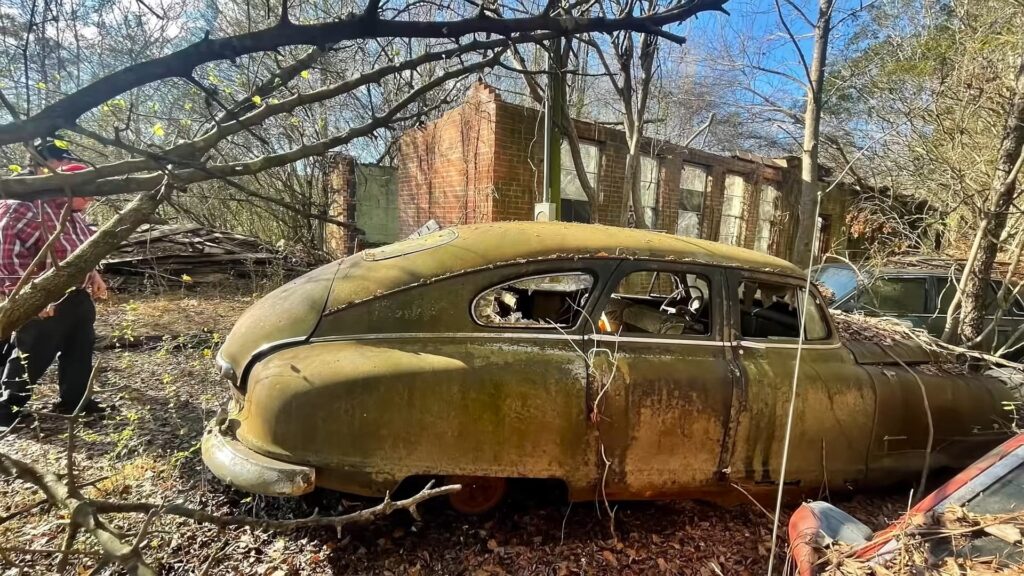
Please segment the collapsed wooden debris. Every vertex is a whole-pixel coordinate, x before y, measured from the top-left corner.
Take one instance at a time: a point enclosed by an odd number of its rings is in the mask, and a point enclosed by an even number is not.
[[[286,277],[306,271],[313,263],[311,258],[271,246],[259,239],[230,232],[212,229],[194,224],[144,225],[102,263],[102,269],[112,287],[179,286],[186,284],[207,284],[235,279],[277,274]]]

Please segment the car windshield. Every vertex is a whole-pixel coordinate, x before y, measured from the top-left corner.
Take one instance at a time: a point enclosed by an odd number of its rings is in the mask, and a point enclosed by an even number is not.
[[[997,515],[1015,513],[1024,505],[1024,464],[1013,469],[997,480],[968,502],[965,507],[972,513],[986,515]]]
[[[857,275],[855,271],[847,267],[835,266],[823,266],[818,269],[815,280],[825,285],[834,293],[836,302],[840,301],[854,291],[857,285]]]
[[[1024,550],[1018,545],[986,531],[975,531],[965,535],[964,539],[954,543],[952,539],[942,538],[934,540],[929,547],[930,553],[934,558],[941,559],[952,556],[958,558],[991,559],[994,566],[1006,568],[1019,566],[1024,558]],[[964,506],[967,512],[978,517],[987,518],[1009,518],[1020,514],[1021,503],[1024,496],[1024,466],[1018,465],[968,501]]]

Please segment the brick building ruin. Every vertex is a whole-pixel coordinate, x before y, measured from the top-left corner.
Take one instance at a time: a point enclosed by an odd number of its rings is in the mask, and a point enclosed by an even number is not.
[[[543,116],[540,110],[505,102],[494,88],[478,81],[471,89],[464,103],[438,119],[403,134],[400,139],[400,158],[397,169],[398,235],[404,238],[432,218],[443,226],[506,220],[533,220],[534,204],[543,198]],[[742,153],[728,157],[653,139],[645,140],[640,167],[640,182],[643,207],[651,229],[729,243],[787,258],[792,244],[799,193],[799,158],[769,159]],[[591,208],[579,184],[566,146],[562,145],[562,220],[583,220],[594,210],[600,224],[625,225],[629,205],[623,190],[627,148],[623,131],[581,120],[574,120],[587,170],[599,194],[600,205]],[[824,197],[818,227],[820,248],[841,252],[846,244],[845,217],[849,200],[847,191],[838,187]]]

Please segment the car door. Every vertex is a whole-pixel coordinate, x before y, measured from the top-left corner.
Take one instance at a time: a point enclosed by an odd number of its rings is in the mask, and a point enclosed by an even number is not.
[[[324,320],[313,337],[319,346],[360,344],[364,357],[337,368],[336,382],[351,381],[358,369],[392,376],[331,392],[331,386],[321,387],[333,397],[317,396],[312,389],[304,394],[311,406],[337,404],[338,419],[318,419],[316,442],[330,446],[334,454],[355,455],[371,464],[380,476],[457,475],[562,479],[576,493],[588,492],[597,475],[588,414],[584,328],[592,314],[592,304],[619,263],[608,259],[577,259],[526,262],[489,268],[431,282],[426,290],[405,290],[361,303],[359,313]]]
[[[736,270],[730,273],[728,291],[733,347],[744,383],[737,413],[737,431],[730,452],[730,467],[733,479],[746,484],[775,484],[780,481],[789,406],[795,369],[800,363],[785,481],[805,487],[840,486],[864,478],[874,416],[875,397],[872,384],[839,341],[835,328],[816,290],[812,290],[803,346],[799,349],[800,313],[803,303],[804,282],[797,278]]]
[[[689,496],[718,482],[724,467],[723,447],[729,434],[736,375],[728,345],[723,339],[722,322],[725,313],[722,272],[719,268],[652,261],[626,261],[621,264],[597,308],[602,313],[591,326],[588,353],[593,360],[591,372],[590,411],[595,430],[602,493],[610,498],[647,498]],[[667,300],[674,313],[660,311]]]

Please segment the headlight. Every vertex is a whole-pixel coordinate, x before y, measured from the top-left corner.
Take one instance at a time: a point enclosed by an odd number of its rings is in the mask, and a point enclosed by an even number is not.
[[[221,376],[229,381],[233,387],[238,387],[238,378],[237,374],[233,368],[218,352],[216,360]]]

